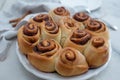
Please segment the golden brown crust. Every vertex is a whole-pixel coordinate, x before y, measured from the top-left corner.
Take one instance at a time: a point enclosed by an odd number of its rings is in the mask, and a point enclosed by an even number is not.
[[[84,54],[88,63],[90,68],[96,68],[101,66],[107,62],[109,54],[109,48],[108,41],[106,40],[102,37],[93,37],[91,40],[90,44],[88,46],[84,52]]]
[[[28,53],[32,52],[32,48],[38,43],[40,38],[42,38],[40,36],[40,32],[38,31],[40,31],[38,27],[38,26],[35,25],[31,23],[26,23],[28,24],[24,25],[19,29],[18,33],[17,37],[18,35],[18,43],[20,51],[24,54],[28,54]]]
[[[87,23],[86,30],[86,31],[90,33],[91,35],[96,36],[103,36],[104,34],[104,38],[109,39],[109,34],[107,26],[102,22],[94,19],[92,19]]]
[[[84,73],[88,71],[88,65],[85,58],[79,51],[75,49],[70,47],[67,47],[62,50],[60,52],[55,65],[55,68],[58,73],[63,76],[70,76],[79,75]]]
[[[82,54],[84,50],[89,43],[90,39],[91,39],[91,35],[84,30],[81,30],[78,28],[74,30],[66,40],[64,46],[65,47],[71,47],[75,48],[81,52]]]
[[[55,67],[53,66],[55,66],[56,56],[60,53],[58,53],[61,49],[61,47],[56,41],[51,39],[46,39],[48,40],[44,40],[42,41],[34,47],[34,49],[33,53],[29,54],[28,55],[28,59],[32,65],[38,69],[38,70],[46,72],[51,72],[55,71]]]

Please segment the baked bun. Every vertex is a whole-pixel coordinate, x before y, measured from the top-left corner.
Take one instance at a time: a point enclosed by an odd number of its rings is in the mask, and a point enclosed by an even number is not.
[[[51,72],[55,71],[55,64],[56,58],[58,54],[58,53],[61,49],[61,45],[60,47],[59,43],[52,39],[45,39],[47,40],[43,40],[36,45],[33,49],[33,52],[30,54],[28,54],[28,59],[31,64],[36,68],[41,71],[47,72]]]
[[[60,22],[61,18],[65,17],[69,17],[70,16],[70,12],[64,7],[58,7],[54,9],[49,11],[49,14],[55,22],[59,25],[59,20]]]
[[[78,28],[82,30],[83,28],[84,30],[84,25],[81,23],[79,23],[73,19],[69,17],[65,17],[61,19],[60,22],[59,28],[60,27],[62,32],[61,33],[61,39],[60,43],[63,47],[63,45],[66,39],[74,29]]]
[[[91,18],[87,13],[83,12],[77,12],[79,13],[75,13],[73,16],[73,19],[79,22],[79,23],[83,23],[86,27],[86,25],[89,21]]]
[[[107,62],[109,54],[109,48],[108,41],[106,40],[102,37],[96,36],[98,37],[93,37],[90,42],[90,44],[89,44],[84,52],[84,56],[85,56],[90,68],[96,68],[101,66]]]
[[[86,30],[88,32],[93,36],[101,36],[107,39],[109,39],[109,34],[107,26],[102,22],[94,19],[92,19],[87,23]]]
[[[81,30],[78,28],[74,30],[68,37],[65,42],[63,47],[72,47],[78,50],[82,53],[83,53],[85,49],[88,45],[91,38],[91,35],[87,32],[85,30]]]
[[[43,41],[45,39],[53,39],[57,41],[59,44],[61,37],[61,30],[58,25],[55,25],[57,24],[52,21],[46,21],[48,22],[44,22],[41,26],[41,33]]]
[[[51,21],[52,19],[48,14],[42,13],[44,14],[39,14],[29,20],[29,22],[33,23],[39,26],[41,26],[42,23],[47,21]]]
[[[58,73],[63,76],[70,76],[79,75],[84,73],[88,71],[88,65],[85,58],[82,54],[83,53],[81,53],[77,50],[75,48],[67,47],[65,48],[63,48],[60,52],[58,57],[56,61],[55,68]]]
[[[37,25],[30,23],[28,23],[24,25],[18,30],[18,35],[16,36],[18,36],[17,40],[18,38],[18,43],[20,51],[24,54],[28,54],[32,52],[33,47],[38,43],[41,38],[41,34],[39,29]]]

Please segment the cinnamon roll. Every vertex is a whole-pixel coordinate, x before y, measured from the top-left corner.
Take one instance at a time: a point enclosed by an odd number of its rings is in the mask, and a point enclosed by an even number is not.
[[[71,47],[75,48],[81,52],[82,54],[84,50],[89,43],[90,39],[91,39],[91,35],[87,32],[85,30],[81,30],[78,28],[74,30],[66,40],[64,44],[64,47]]]
[[[56,61],[55,68],[58,73],[63,76],[73,76],[82,74],[88,71],[88,65],[85,58],[79,51],[74,48],[68,47],[65,48],[60,51],[60,52],[58,57]]]
[[[69,17],[65,17],[60,20],[60,25],[59,25],[61,29],[62,33],[61,31],[61,41],[60,42],[63,47],[64,42],[66,39],[70,34],[73,30],[77,28],[84,29],[84,28],[83,24],[81,24],[77,22],[73,19]]]
[[[86,30],[86,31],[90,33],[91,35],[96,36],[104,36],[104,38],[109,39],[109,34],[108,29],[104,23],[100,21],[93,19],[92,19],[87,23]]]
[[[61,18],[68,16],[70,16],[70,12],[64,7],[58,7],[53,10],[49,11],[49,14],[55,22],[59,25],[59,22]]]
[[[107,40],[106,40],[102,37],[100,37],[96,36],[98,37],[93,37],[90,42],[90,43],[87,48],[86,48],[84,52],[84,56],[85,56],[87,61],[90,68],[96,68],[101,66],[107,62],[109,54],[109,46]]]
[[[40,14],[36,16],[29,20],[31,21],[28,22],[31,22],[39,26],[40,27],[41,26],[43,22],[50,21],[53,19],[47,14]]]
[[[18,38],[18,42],[19,48],[22,53],[27,54],[32,52],[32,48],[38,43],[41,37],[40,31],[37,25],[30,23],[28,23],[24,25],[18,30],[18,36],[17,34]]]
[[[59,25],[57,25],[52,21],[46,21],[48,22],[44,22],[41,28],[42,39],[44,40],[45,39],[53,39],[57,41],[58,42],[60,42],[61,36],[61,29],[57,26]]]
[[[73,20],[74,19],[80,23],[83,23],[86,27],[87,22],[91,19],[89,15],[87,13],[83,12],[77,12],[79,13],[75,13],[73,16]]]
[[[30,54],[28,54],[28,59],[31,64],[36,68],[41,71],[47,72],[51,72],[55,71],[55,65],[56,57],[59,53],[60,49],[61,51],[61,46],[56,41],[52,39],[46,39],[41,41],[33,48],[33,52]]]

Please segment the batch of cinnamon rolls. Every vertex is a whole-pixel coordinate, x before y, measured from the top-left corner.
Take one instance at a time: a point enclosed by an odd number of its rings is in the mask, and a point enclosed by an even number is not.
[[[109,55],[109,34],[107,26],[102,22],[98,20],[91,18],[87,13],[83,12],[79,12],[74,14],[75,15],[70,15],[70,12],[64,7],[58,7],[46,13],[45,13],[37,15],[29,20],[25,25],[21,26],[21,27],[18,32],[18,45],[21,52],[22,53],[27,56],[27,58],[31,65],[35,67],[37,69],[44,72],[55,72],[63,76],[71,76],[80,75],[85,73],[90,69],[98,68],[106,63],[108,59]]]

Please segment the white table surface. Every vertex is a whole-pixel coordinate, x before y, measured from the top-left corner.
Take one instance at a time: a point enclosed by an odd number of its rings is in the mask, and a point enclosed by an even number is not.
[[[93,77],[90,79],[88,80],[119,80],[120,78],[120,68],[119,70],[120,66],[120,49],[117,48],[120,48],[120,43],[115,43],[118,42],[119,42],[120,38],[119,39],[120,35],[119,37],[120,31],[120,13],[119,15],[120,7],[119,5],[120,1],[118,0],[104,0],[103,3],[102,7],[102,11],[105,10],[107,15],[105,15],[104,19],[109,20],[109,22],[113,24],[118,26],[119,30],[117,31],[110,31],[112,47],[113,51],[112,49],[112,56],[107,68],[99,74],[97,76]],[[15,49],[15,39],[12,44],[10,50],[9,48],[9,53],[8,57],[4,62],[0,62],[0,80],[41,80],[35,76],[27,71],[20,63],[16,54]],[[11,1],[13,0],[9,0],[7,3]],[[98,13],[99,15],[99,12]]]

